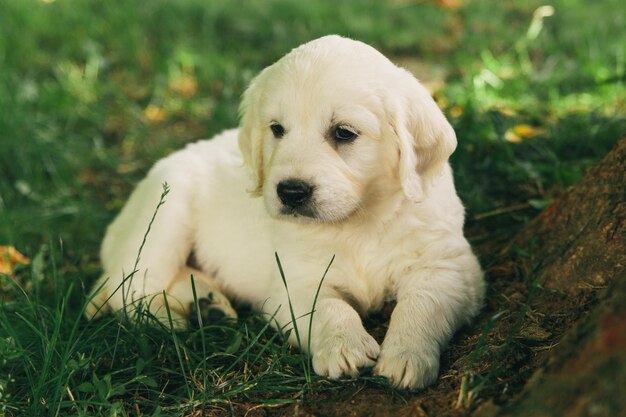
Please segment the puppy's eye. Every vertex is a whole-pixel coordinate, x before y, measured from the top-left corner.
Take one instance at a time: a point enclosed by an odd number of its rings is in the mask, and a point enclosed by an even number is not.
[[[271,123],[270,128],[275,138],[281,138],[285,135],[285,130],[283,126],[277,123]]]
[[[334,138],[338,141],[346,142],[354,140],[358,135],[358,134],[348,128],[339,126],[334,131]]]

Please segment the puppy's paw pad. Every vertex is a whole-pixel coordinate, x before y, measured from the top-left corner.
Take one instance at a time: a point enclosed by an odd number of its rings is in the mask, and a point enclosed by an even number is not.
[[[412,350],[397,350],[395,349],[391,352],[383,347],[381,354],[373,371],[374,375],[386,377],[392,385],[398,388],[414,390],[422,389],[430,385],[436,381],[439,370],[439,359],[438,355],[428,355]]]
[[[323,342],[319,344],[313,353],[313,366],[316,374],[328,376],[332,379],[338,379],[344,376],[355,377],[359,374],[359,369],[364,368],[371,368],[376,363],[376,359],[380,352],[380,347],[373,337],[363,330],[362,332],[346,332],[338,333],[329,337],[325,338]]]
[[[197,305],[192,302],[190,309],[190,314],[189,318],[193,325],[199,325],[198,320],[198,311],[204,324],[216,322],[222,320],[233,320],[237,318],[237,313],[232,307],[229,301],[223,294],[213,291],[211,291],[204,297],[197,299]]]

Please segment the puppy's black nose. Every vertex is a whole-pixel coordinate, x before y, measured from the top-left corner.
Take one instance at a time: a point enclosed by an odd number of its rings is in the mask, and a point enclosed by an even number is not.
[[[277,193],[282,203],[288,207],[295,208],[302,206],[309,200],[312,194],[313,187],[304,181],[296,179],[288,179],[290,180],[281,181],[277,186]]]

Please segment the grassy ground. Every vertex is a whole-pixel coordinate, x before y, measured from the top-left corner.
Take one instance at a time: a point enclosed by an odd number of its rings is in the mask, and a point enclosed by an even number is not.
[[[506,239],[555,196],[574,182],[626,132],[626,33],[619,0],[603,0],[590,5],[581,0],[557,0],[549,10],[542,2],[466,1],[458,8],[427,1],[326,1],[211,2],[200,0],[164,1],[6,0],[0,2],[0,245],[15,247],[32,261],[0,277],[0,415],[200,415],[201,410],[227,414],[295,412],[318,397],[328,402],[345,401],[345,391],[372,390],[382,397],[408,403],[416,397],[389,389],[383,381],[368,376],[356,381],[331,382],[310,374],[306,359],[290,348],[252,312],[244,312],[236,325],[208,326],[193,332],[175,334],[163,328],[120,322],[111,317],[90,324],[81,319],[87,289],[99,273],[97,251],[105,227],[122,205],[133,186],[155,160],[193,140],[235,125],[240,94],[255,73],[304,41],[332,32],[367,41],[426,80],[457,131],[460,143],[453,160],[459,191],[468,208],[468,235],[479,248]],[[495,382],[507,368],[491,367],[475,377],[473,401],[498,397],[505,388]],[[471,365],[489,352],[490,338],[479,338],[489,321],[487,317],[460,345]],[[487,266],[498,262],[484,249],[482,258]],[[531,280],[515,284],[533,288]]]

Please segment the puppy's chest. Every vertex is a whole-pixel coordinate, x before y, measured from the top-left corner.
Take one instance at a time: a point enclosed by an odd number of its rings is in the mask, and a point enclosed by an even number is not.
[[[353,304],[360,312],[365,313],[380,309],[385,301],[393,299],[395,295],[392,277],[395,273],[393,258],[393,251],[384,248],[381,242],[374,241],[364,244],[354,241],[348,241],[343,245],[335,247],[335,263],[330,267],[334,269],[329,275],[328,285],[339,292]]]

